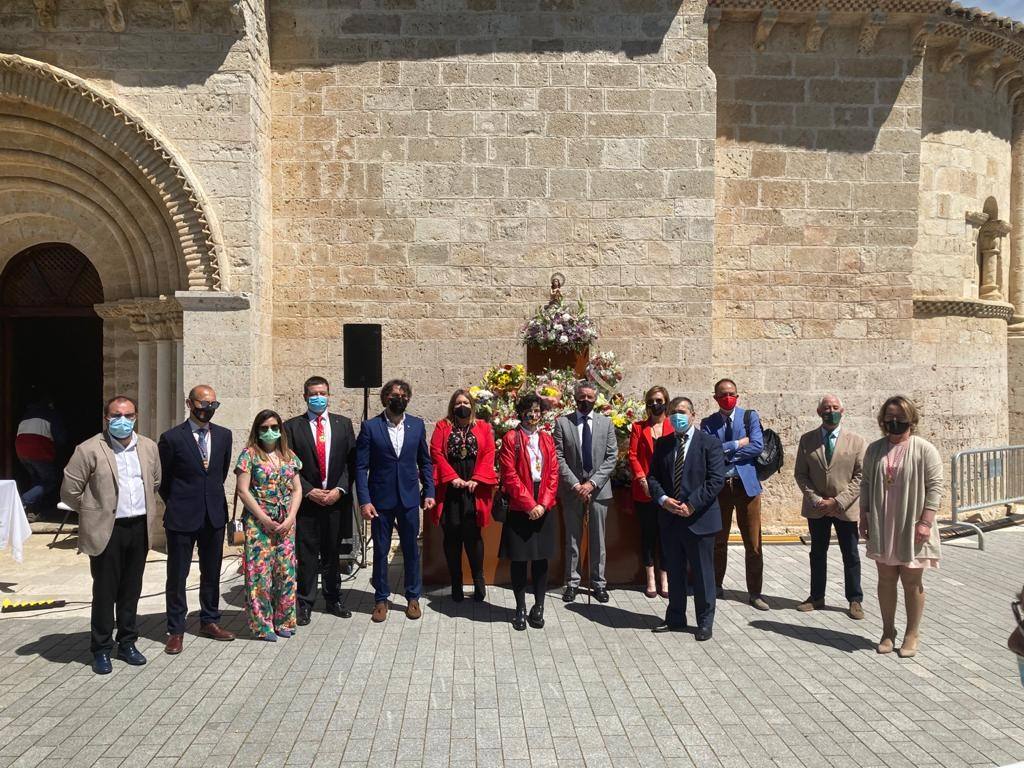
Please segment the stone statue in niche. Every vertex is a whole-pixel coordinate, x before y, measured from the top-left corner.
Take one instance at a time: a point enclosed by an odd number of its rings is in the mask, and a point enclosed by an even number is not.
[[[985,202],[982,212],[967,212],[966,219],[969,223],[978,228],[977,241],[977,254],[979,273],[979,299],[991,301],[1005,301],[1005,295],[1002,277],[1003,272],[1001,248],[1002,240],[1010,231],[1010,225],[998,218],[998,208],[995,199],[990,196]]]

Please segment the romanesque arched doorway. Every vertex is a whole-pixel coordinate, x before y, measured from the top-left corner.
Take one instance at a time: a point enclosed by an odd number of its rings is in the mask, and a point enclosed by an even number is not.
[[[100,425],[103,377],[102,358],[103,323],[93,308],[105,298],[98,273],[86,256],[72,246],[60,243],[45,243],[25,249],[12,258],[0,274],[0,445],[0,476],[12,477],[19,472],[13,449],[17,426],[27,407],[44,394],[51,398],[66,430],[68,441],[59,460],[65,459],[71,447],[97,431]]]

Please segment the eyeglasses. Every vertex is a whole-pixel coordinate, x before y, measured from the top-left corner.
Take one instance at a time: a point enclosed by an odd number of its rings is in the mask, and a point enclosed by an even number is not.
[[[1024,632],[1024,617],[1022,617],[1022,613],[1020,601],[1016,600],[1011,603],[1011,607],[1019,628]]]
[[[647,407],[651,407],[656,404],[664,404],[664,400],[659,399],[657,400],[647,401],[646,404]]]
[[[215,410],[221,405],[219,401],[202,401],[192,400],[193,403],[197,404],[197,408],[198,407],[206,409]]]

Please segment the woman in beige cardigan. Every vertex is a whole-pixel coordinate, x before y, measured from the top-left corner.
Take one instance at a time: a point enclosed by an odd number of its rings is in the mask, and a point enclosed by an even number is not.
[[[925,598],[922,578],[924,570],[938,567],[940,553],[938,531],[934,522],[943,490],[943,475],[940,454],[931,443],[915,435],[920,415],[913,402],[902,396],[894,396],[885,401],[878,415],[878,424],[886,436],[868,446],[864,460],[860,499],[860,531],[867,541],[867,556],[875,561],[878,569],[878,600],[883,623],[883,635],[877,647],[877,653],[890,653],[894,649],[896,636],[895,621],[898,581],[903,583],[907,617],[907,628],[898,655],[905,658],[916,654]]]

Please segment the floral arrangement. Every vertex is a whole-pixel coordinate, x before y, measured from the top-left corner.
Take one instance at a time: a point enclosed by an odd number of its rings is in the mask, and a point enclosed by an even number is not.
[[[597,353],[591,358],[586,367],[586,378],[605,391],[610,393],[615,391],[618,385],[622,380],[624,375],[622,366],[617,361],[613,352]]]
[[[566,305],[560,293],[556,291],[549,302],[538,310],[537,314],[525,324],[522,330],[522,341],[525,346],[543,349],[561,349],[579,352],[585,349],[598,338],[595,324],[586,311],[582,300],[578,300],[575,309]]]

